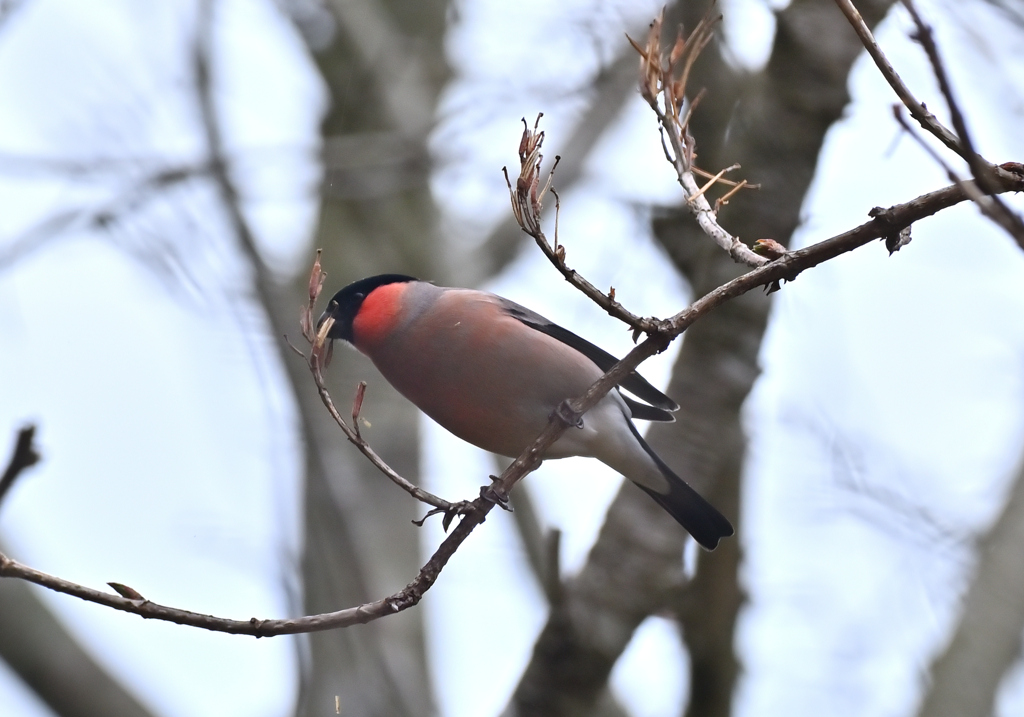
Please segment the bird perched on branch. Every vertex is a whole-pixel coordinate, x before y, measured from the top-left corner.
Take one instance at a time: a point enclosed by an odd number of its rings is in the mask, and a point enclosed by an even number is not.
[[[404,275],[388,274],[358,280],[336,293],[318,323],[329,317],[335,319],[327,338],[346,340],[371,359],[386,379],[402,394],[451,433],[483,449],[514,459],[542,433],[552,413],[564,400],[579,397],[617,361],[612,355],[534,312],[502,297],[480,291],[439,287]],[[679,477],[649,448],[630,419],[672,421],[678,405],[634,371],[583,416],[581,424],[570,428],[544,453],[544,459],[583,456],[597,458],[635,483],[677,520],[704,548],[713,549],[721,538],[734,534],[730,522]]]

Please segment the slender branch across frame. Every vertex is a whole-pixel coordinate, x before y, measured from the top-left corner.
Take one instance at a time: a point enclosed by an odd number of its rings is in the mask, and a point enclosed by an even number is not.
[[[259,637],[319,631],[366,623],[416,606],[462,543],[497,504],[502,506],[514,485],[537,467],[547,448],[643,361],[662,350],[692,324],[726,302],[758,287],[777,289],[783,281],[792,281],[803,271],[879,239],[891,240],[909,229],[913,223],[982,193],[976,182],[960,182],[897,206],[870,211],[871,220],[852,230],[796,251],[774,250],[767,256],[754,256],[756,263],[736,248],[737,239],[711,236],[739,260],[757,267],[707,294],[673,317],[662,320],[635,316],[615,301],[614,289],[605,295],[565,265],[564,246],[549,243],[540,228],[541,202],[550,185],[550,173],[544,187],[540,186],[541,145],[544,137],[535,124],[532,130],[527,126],[520,147],[521,173],[510,193],[517,220],[565,277],[609,313],[647,337],[582,395],[557,407],[544,431],[476,500],[451,503],[418,488],[392,470],[359,435],[358,422],[364,387],[357,390],[350,427],[337,409],[324,384],[321,369],[330,361],[330,319],[315,327],[313,312],[325,279],[317,257],[310,276],[309,301],[302,314],[302,332],[313,348],[305,357],[322,401],[348,438],[378,469],[411,495],[444,514],[446,527],[457,516],[460,520],[407,587],[383,599],[329,613],[296,618],[233,620],[156,604],[125,584],[110,583],[117,595],[87,587],[41,572],[0,554],[0,577],[22,579],[78,598],[142,616],[215,631]],[[689,113],[680,120],[685,81],[693,60],[709,38],[705,29],[675,43],[664,66],[660,47],[649,38],[647,48],[640,48],[649,88],[665,93],[665,111],[652,104],[669,136],[672,152],[665,151],[674,164],[692,172],[693,140],[685,130]],[[995,167],[984,188],[987,194],[1024,191],[1024,164],[1008,163]],[[683,181],[689,203],[703,201],[707,184],[702,190],[690,174],[693,190]],[[714,211],[695,212],[699,224],[714,217]],[[674,73],[681,63],[682,71],[677,78]],[[673,129],[665,127],[666,117]]]
[[[877,240],[898,233],[915,222],[968,199],[962,187],[954,185],[889,208],[872,210],[872,219],[854,229],[808,247],[788,253],[713,290],[671,318],[657,323],[658,327],[579,398],[557,411],[543,433],[485,492],[493,492],[494,496],[483,496],[467,504],[460,520],[407,587],[385,598],[334,612],[296,618],[232,620],[161,605],[141,597],[130,598],[97,590],[46,574],[0,554],[0,577],[22,579],[62,593],[141,616],[221,632],[262,637],[329,630],[368,622],[414,607],[434,583],[444,566],[472,531],[482,522],[498,500],[540,463],[540,457],[576,417],[586,412],[645,359],[655,354],[696,321],[728,301],[754,289],[792,280],[805,270]],[[1024,192],[1024,165],[1004,166],[1004,173],[997,176],[997,192]]]
[[[911,92],[877,43],[862,17],[850,0],[835,0],[836,4],[846,17],[879,70],[910,114],[922,127],[967,163],[976,182],[972,185],[964,185],[972,199],[986,216],[1012,236],[1019,246],[1024,250],[1024,220],[1000,199],[994,189],[1000,185],[992,177],[1004,171],[1012,171],[1013,163],[998,166],[982,157],[977,151],[969,133],[963,114],[955,97],[931,29],[923,19],[912,0],[902,0],[916,27],[914,39],[920,44],[928,58],[943,97],[946,101],[955,133],[944,126]],[[963,182],[948,165],[931,147],[921,142],[922,146],[945,170],[951,181],[958,183]],[[903,128],[916,139],[921,139],[911,131],[895,104],[894,115]]]
[[[910,89],[904,82],[877,43],[869,27],[851,0],[835,0],[836,4],[847,19],[881,74],[913,117],[922,127],[955,153],[963,157],[965,153],[959,138],[939,121],[914,95]]]
[[[978,187],[985,196],[972,199],[987,217],[1013,237],[1020,247],[1024,250],[1024,220],[991,190],[996,186],[991,177],[1001,169],[978,153],[967,127],[964,116],[954,95],[950,81],[933,36],[932,29],[925,23],[912,0],[902,0],[917,28],[915,38],[923,48],[930,62],[941,92],[948,106],[953,127],[959,135],[963,151],[962,155],[966,161]]]

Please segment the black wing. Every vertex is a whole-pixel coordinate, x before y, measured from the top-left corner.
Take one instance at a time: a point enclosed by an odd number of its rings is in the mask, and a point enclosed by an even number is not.
[[[596,364],[605,373],[618,361],[616,357],[591,343],[585,339],[530,310],[506,299],[500,300],[510,315],[530,327],[554,338],[577,350]],[[659,421],[674,421],[674,417],[668,412],[679,410],[679,405],[648,382],[634,370],[619,384],[622,388],[651,405],[646,405],[624,397],[631,410],[633,417],[640,420]]]

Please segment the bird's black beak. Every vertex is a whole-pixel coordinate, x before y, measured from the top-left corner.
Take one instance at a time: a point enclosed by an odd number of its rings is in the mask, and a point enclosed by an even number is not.
[[[326,321],[330,319],[335,323],[337,319],[336,314],[338,303],[332,300],[325,311],[321,314],[316,323],[316,333],[319,334]],[[333,324],[328,330],[326,338],[331,340],[339,338]]]

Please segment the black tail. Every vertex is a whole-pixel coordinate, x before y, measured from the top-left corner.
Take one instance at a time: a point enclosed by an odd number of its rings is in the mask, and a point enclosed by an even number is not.
[[[702,547],[712,551],[717,546],[720,539],[734,535],[733,526],[722,514],[669,468],[642,438],[633,424],[629,421],[632,432],[643,448],[649,454],[669,483],[670,488],[667,494],[659,493],[642,485],[636,484],[645,491],[683,527],[689,532]]]

